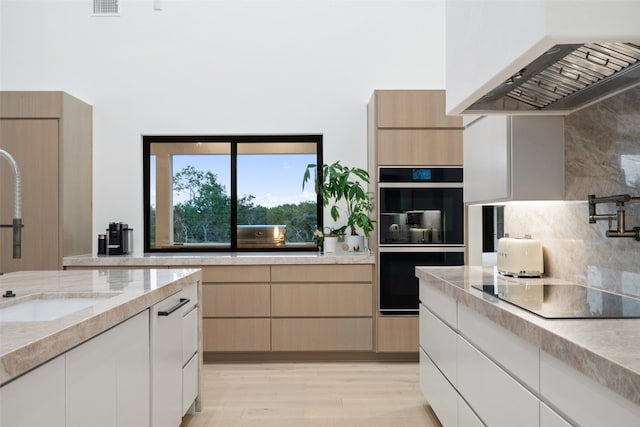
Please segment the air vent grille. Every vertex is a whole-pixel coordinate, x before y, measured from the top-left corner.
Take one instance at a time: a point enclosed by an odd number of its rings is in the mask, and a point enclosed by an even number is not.
[[[507,94],[508,97],[527,103],[537,108],[541,109],[584,88],[609,78],[619,72],[639,65],[640,57],[640,46],[630,43],[592,43],[583,45],[522,83]]]
[[[93,0],[93,14],[101,16],[118,16],[118,0]]]

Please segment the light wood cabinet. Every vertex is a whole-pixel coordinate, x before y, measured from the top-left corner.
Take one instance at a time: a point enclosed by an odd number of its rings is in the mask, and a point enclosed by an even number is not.
[[[385,165],[416,165],[416,159],[425,159],[429,166],[439,166],[462,165],[463,159],[462,146],[462,132],[457,130],[398,129],[378,130],[377,151],[379,161]]]
[[[203,285],[203,316],[207,318],[232,317],[270,317],[270,288],[268,283],[264,284],[215,284],[207,283]]]
[[[419,320],[418,316],[379,316],[377,320],[377,351],[382,353],[385,352],[418,352],[419,346]]]
[[[272,351],[372,351],[372,320],[369,316],[365,318],[304,318],[272,319]]]
[[[206,266],[202,268],[203,278],[203,303],[202,307],[203,325],[203,348],[205,352],[262,352],[271,350],[271,291],[270,287],[271,271],[269,264],[242,266]]]
[[[62,257],[90,253],[92,248],[92,107],[85,103],[63,92],[0,92],[0,147],[10,153],[16,160],[22,174],[22,210],[23,214],[22,259],[12,259],[12,229],[0,229],[0,271],[5,272],[24,270],[53,270],[62,269]],[[8,162],[0,159],[0,191],[5,201],[0,207],[0,224],[11,224],[13,219],[13,175]]]
[[[273,265],[271,286],[272,344],[272,351],[373,351],[373,265]]]
[[[368,283],[318,283],[296,284],[273,284],[271,288],[272,308],[272,317],[311,317],[344,316],[352,317],[361,316],[372,317],[372,284]]]
[[[203,347],[205,352],[236,352],[271,351],[271,320],[268,318],[257,318],[253,319],[243,318],[237,318],[213,319],[205,318],[203,321]]]
[[[445,109],[445,90],[375,90],[377,108],[376,113],[376,120],[378,128],[462,128],[462,118],[458,116],[447,116]]]
[[[369,166],[372,176],[376,176],[374,169],[380,166],[429,166],[462,165],[462,133],[463,125],[461,117],[445,116],[445,90],[375,90],[368,106],[368,124]]]

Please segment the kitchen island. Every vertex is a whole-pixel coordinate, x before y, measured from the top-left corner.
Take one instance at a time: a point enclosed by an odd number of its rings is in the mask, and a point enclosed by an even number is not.
[[[500,277],[491,267],[422,267],[415,270],[420,282],[420,301],[421,383],[426,396],[445,425],[470,425],[516,423],[510,425],[638,425],[640,418],[640,319],[546,319],[475,289],[474,285],[510,282],[525,286],[545,284],[570,285],[564,281],[547,278],[537,279],[517,279]],[[507,405],[495,406],[504,400]]]
[[[154,360],[160,359],[153,349],[154,335],[154,307],[160,307],[172,298],[188,291],[194,312],[200,295],[201,271],[196,269],[169,269],[58,271],[30,271],[10,273],[0,276],[0,294],[15,297],[3,297],[0,303],[0,396],[2,425],[37,425],[15,421],[11,413],[38,415],[40,404],[45,405],[40,412],[49,425],[82,425],[90,414],[91,403],[108,409],[108,417],[117,416],[121,425],[143,425],[148,423],[153,393],[151,383],[159,371],[154,369]],[[189,369],[191,379],[189,395],[197,399],[199,384],[197,377],[201,362],[199,322],[183,321],[189,336],[194,337],[188,349],[195,358]],[[182,338],[177,335],[176,347],[181,349]],[[179,360],[177,368],[181,374],[184,365]],[[85,396],[93,396],[91,402],[84,402]]]

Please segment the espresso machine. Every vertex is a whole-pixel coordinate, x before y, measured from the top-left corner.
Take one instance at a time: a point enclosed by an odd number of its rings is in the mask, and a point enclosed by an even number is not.
[[[133,229],[128,227],[128,224],[112,222],[107,230],[106,239],[106,245],[101,245],[99,236],[99,254],[104,249],[100,246],[106,246],[106,254],[111,255],[126,255],[132,253],[133,249]]]

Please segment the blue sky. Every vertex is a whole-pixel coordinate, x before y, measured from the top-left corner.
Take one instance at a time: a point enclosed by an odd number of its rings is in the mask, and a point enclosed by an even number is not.
[[[239,155],[238,160],[238,192],[240,197],[250,194],[255,196],[254,204],[269,207],[289,203],[297,204],[303,201],[315,201],[316,197],[313,188],[313,182],[308,183],[303,193],[302,188],[302,180],[305,169],[308,163],[315,162],[315,155],[294,155],[273,154],[269,155]],[[218,182],[226,188],[228,194],[230,190],[230,161],[228,155],[182,155],[173,157],[173,165],[174,175],[186,166],[190,165],[201,171],[210,171],[217,175]],[[151,167],[151,180],[155,183],[155,167],[153,161]],[[178,195],[174,203],[179,202],[181,198],[188,195]]]

